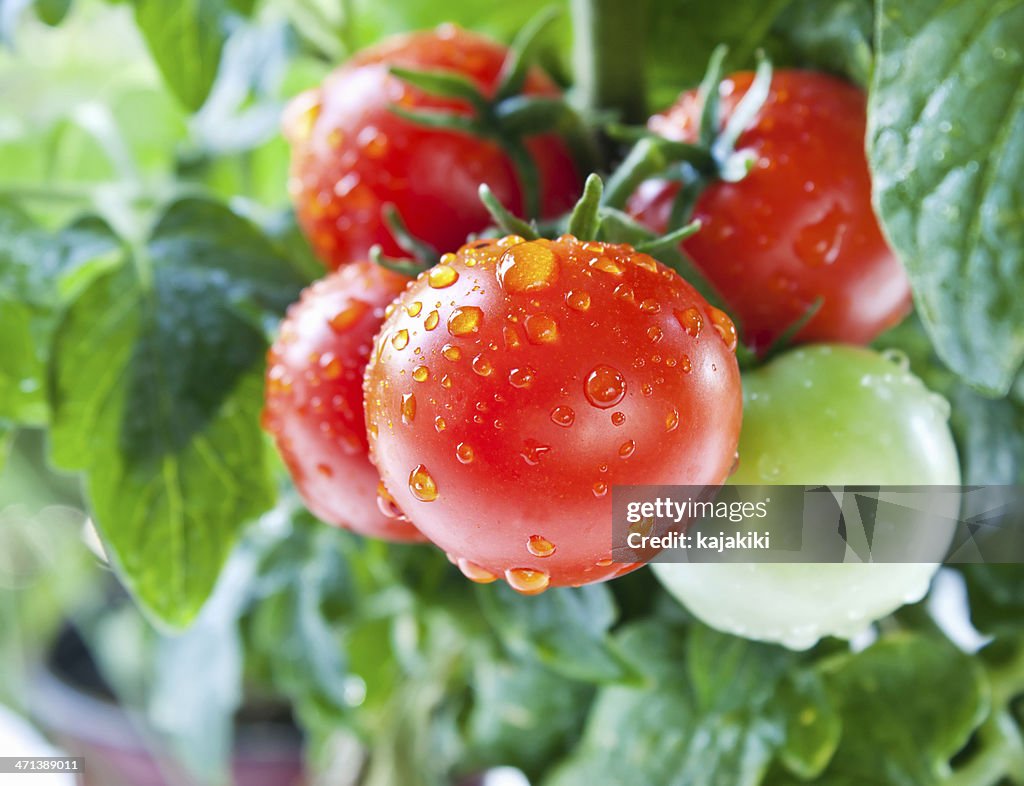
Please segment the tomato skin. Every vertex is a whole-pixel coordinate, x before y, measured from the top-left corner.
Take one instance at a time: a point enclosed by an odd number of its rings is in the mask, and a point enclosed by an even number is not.
[[[754,486],[769,484],[896,486],[954,486],[960,483],[959,463],[948,424],[949,406],[899,363],[876,353],[856,347],[827,345],[796,349],[744,375],[744,423],[740,443],[740,463],[729,483]],[[822,564],[751,563],[655,564],[655,574],[672,594],[702,621],[722,630],[755,639],[777,642],[795,649],[805,649],[827,634],[848,638],[905,603],[921,600],[939,566],[933,562],[906,563]],[[949,522],[936,520],[934,542],[940,544]],[[945,515],[955,517],[955,508]]]
[[[332,269],[367,256],[372,246],[379,243],[387,255],[403,253],[382,220],[381,209],[387,203],[395,205],[411,233],[439,249],[457,248],[472,233],[485,229],[492,221],[478,198],[478,185],[486,182],[500,201],[515,213],[523,215],[523,196],[511,160],[497,144],[459,131],[428,128],[398,116],[390,108],[396,105],[410,111],[446,110],[471,115],[467,103],[429,96],[388,73],[390,66],[454,72],[471,80],[486,95],[493,95],[508,49],[488,39],[449,25],[436,30],[392,37],[358,54],[327,77],[322,85],[295,98],[285,114],[285,134],[292,146],[290,192],[300,223],[321,259]],[[542,216],[555,216],[571,208],[580,191],[580,182],[568,148],[557,136],[548,133],[525,141],[540,173]],[[541,70],[532,69],[522,87],[522,95],[557,96],[560,91]]]
[[[611,563],[611,487],[616,484],[722,483],[732,465],[742,412],[733,325],[675,273],[630,247],[578,241],[570,237],[526,243],[513,236],[468,245],[416,280],[384,325],[366,375],[366,409],[372,456],[389,490],[412,521],[471,577],[483,582],[504,576],[514,588],[530,593],[552,586],[587,584],[625,573],[638,565]],[[691,336],[676,314],[690,314]]]
[[[268,356],[264,426],[271,433],[299,491],[310,510],[322,520],[369,536],[401,541],[421,541],[425,538],[403,517],[383,515],[377,497],[379,474],[369,461],[362,401],[362,380],[374,337],[384,319],[385,309],[405,288],[410,279],[365,261],[352,264],[307,288],[298,302],[292,305]]]
[[[801,343],[837,341],[865,345],[907,315],[912,299],[907,275],[886,242],[872,208],[870,177],[865,154],[866,98],[859,88],[825,74],[785,69],[774,73],[769,97],[751,127],[738,139],[737,150],[753,150],[757,164],[741,182],[714,182],[700,196],[693,211],[703,228],[682,245],[726,302],[740,324],[745,342],[758,352],[765,349],[822,297],[822,307],[795,337]],[[629,202],[628,211],[651,228],[663,231],[680,184],[653,179],[642,184]],[[696,142],[701,108],[695,91],[688,91],[666,112],[649,119],[650,130],[678,141]],[[744,71],[724,80],[720,89],[723,123],[749,88],[754,75]]]

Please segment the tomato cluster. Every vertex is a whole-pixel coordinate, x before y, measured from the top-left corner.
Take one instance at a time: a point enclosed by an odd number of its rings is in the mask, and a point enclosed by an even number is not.
[[[775,73],[765,99],[735,143],[753,163],[744,177],[706,181],[692,209],[703,227],[682,246],[730,313],[715,307],[673,270],[636,247],[603,237],[599,221],[587,223],[589,235],[474,237],[492,221],[476,197],[484,183],[516,214],[525,211],[520,174],[501,144],[458,129],[418,123],[404,108],[470,112],[465,104],[411,87],[390,70],[395,65],[457,75],[487,96],[495,90],[510,53],[495,43],[451,27],[387,41],[357,56],[292,105],[285,123],[293,149],[292,193],[301,224],[332,274],[311,287],[292,308],[269,355],[266,422],[308,507],[326,521],[385,539],[432,541],[474,582],[504,579],[523,594],[614,578],[640,566],[611,561],[611,488],[617,484],[719,485],[727,481],[754,483],[956,483],[959,473],[942,405],[906,369],[859,347],[902,318],[909,307],[909,284],[874,219],[863,147],[865,100],[860,90],[831,77],[796,70]],[[807,571],[763,570],[736,574],[737,565],[659,565],[658,578],[697,614],[724,628],[754,636],[803,644],[825,633],[848,634],[851,626],[817,624],[804,603],[790,603]],[[542,188],[539,218],[560,215],[581,195],[568,144],[549,132],[524,140]],[[688,186],[685,171],[642,182],[628,201],[628,212],[655,233],[667,230],[675,202]],[[380,209],[393,204],[409,232],[442,254],[413,279],[368,261],[374,245],[391,255],[403,253]],[[697,143],[703,99],[691,90],[649,122],[650,134]],[[841,342],[789,352],[741,376],[735,351],[739,340],[762,355],[784,338],[797,343]],[[927,565],[847,619],[863,620],[891,609],[932,575]],[[751,84],[753,75],[742,73],[722,80],[720,123],[724,129]],[[745,599],[774,604],[759,627],[739,618],[733,590],[740,585]],[[526,96],[558,96],[552,81],[534,68],[520,85]],[[849,614],[856,601],[836,588],[857,583],[834,570],[825,583]]]

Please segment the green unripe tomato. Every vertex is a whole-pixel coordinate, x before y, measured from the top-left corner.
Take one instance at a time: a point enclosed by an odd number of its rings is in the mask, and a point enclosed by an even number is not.
[[[908,369],[906,360],[900,353],[882,353],[841,345],[818,345],[792,351],[743,376],[744,415],[739,448],[740,462],[731,484],[868,485],[960,485],[960,472],[955,446],[948,425],[949,403],[929,390]],[[652,566],[662,585],[697,617],[718,629],[755,639],[781,643],[797,650],[810,647],[825,635],[851,637],[901,605],[924,597],[938,564],[875,563],[861,564],[813,563],[660,563]]]

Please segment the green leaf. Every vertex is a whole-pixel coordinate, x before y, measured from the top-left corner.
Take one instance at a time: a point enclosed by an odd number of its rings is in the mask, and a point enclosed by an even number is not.
[[[186,625],[202,606],[243,525],[268,507],[273,497],[266,448],[258,423],[262,402],[262,363],[267,325],[296,297],[300,285],[288,264],[253,226],[217,203],[186,199],[169,207],[145,248],[135,249],[125,263],[93,279],[73,301],[57,331],[51,370],[52,457],[60,467],[87,472],[87,488],[97,523],[120,575],[137,600],[157,621],[174,626]]]
[[[211,90],[216,77],[222,53],[227,38],[231,9],[221,0],[184,0],[170,5],[162,0],[134,0],[136,20],[154,60],[169,88],[187,109],[194,111],[201,107]]]
[[[511,763],[529,775],[543,771],[552,759],[576,734],[583,721],[593,689],[588,685],[568,679],[535,663],[488,658],[477,660],[473,665],[470,683],[474,700],[463,730],[469,754],[463,765],[470,769]]]
[[[674,101],[682,90],[694,87],[700,83],[712,53],[719,44],[726,44],[729,49],[725,64],[725,73],[753,64],[754,51],[761,45],[779,14],[791,0],[735,0],[725,3],[708,0],[650,0],[647,27],[648,34],[644,49],[646,55],[653,107],[660,109]]]
[[[635,672],[618,651],[607,633],[618,616],[612,596],[605,585],[592,585],[580,588],[556,588],[534,598],[524,598],[503,583],[477,587],[477,595],[485,616],[497,634],[511,652],[523,657],[534,658],[554,671],[574,679],[601,682],[635,679]]]
[[[989,706],[983,672],[976,660],[954,648],[947,640],[923,635],[900,635],[885,638],[860,653],[838,656],[823,663],[820,670],[842,720],[843,734],[835,753],[820,780],[830,786],[926,786],[946,781],[952,757],[958,753],[984,718]]]
[[[543,786],[590,786],[597,783],[635,783],[640,772],[645,786],[752,786],[760,783],[784,731],[781,722],[767,709],[776,685],[786,667],[797,657],[785,650],[725,635],[698,625],[690,629],[661,619],[628,626],[617,638],[621,650],[641,665],[648,684],[642,687],[606,686],[600,690],[579,746],[546,780]]]
[[[1024,405],[1012,397],[996,400],[987,399],[960,385],[952,393],[950,397],[953,406],[951,422],[958,441],[963,476],[965,484],[1010,485],[1024,483]]]
[[[818,673],[808,670],[794,673],[780,685],[780,689],[773,700],[773,708],[781,714],[785,723],[785,741],[779,751],[779,759],[787,769],[801,779],[810,780],[819,776],[828,764],[838,746],[842,730],[841,718],[826,690],[824,682]]]
[[[945,2],[941,0],[879,0],[877,60],[869,103],[868,147],[877,209],[888,236],[910,274],[918,310],[941,359],[962,378],[987,394],[1005,394],[1024,359],[1024,300],[1019,296],[1024,267],[1024,181],[1018,175],[1024,167],[1024,60],[1019,45],[1024,36],[1024,0]]]
[[[8,424],[0,421],[0,471],[1,473],[6,463],[10,450],[14,435],[14,429]]]
[[[118,243],[104,223],[94,220],[84,220],[58,233],[48,232],[39,227],[22,211],[12,203],[0,201],[0,337],[0,417],[30,426],[46,423],[48,412],[45,397],[45,366],[57,311],[65,295],[94,272],[99,264],[112,258]]]
[[[829,71],[845,77],[864,87],[870,79],[873,61],[872,43],[874,23],[873,0],[833,0],[829,3],[818,0],[794,0],[775,21],[767,44],[776,67],[793,66]]]

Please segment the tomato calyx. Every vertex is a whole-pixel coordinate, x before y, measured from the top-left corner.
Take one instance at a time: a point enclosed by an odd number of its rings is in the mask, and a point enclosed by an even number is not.
[[[487,96],[468,78],[448,71],[411,69],[394,66],[388,70],[393,76],[430,95],[459,101],[469,107],[471,114],[450,110],[411,110],[391,104],[390,111],[409,121],[426,127],[458,131],[497,143],[512,161],[523,195],[526,215],[535,216],[540,214],[541,186],[537,166],[525,143],[527,137],[554,132],[565,139],[583,171],[590,169],[594,158],[593,143],[578,112],[563,98],[521,95],[521,91],[533,61],[538,38],[560,13],[557,8],[549,8],[533,18],[517,35],[502,66],[493,96]]]
[[[628,154],[610,177],[604,200],[606,205],[619,209],[642,182],[652,177],[682,183],[673,202],[668,225],[669,232],[685,225],[698,198],[705,188],[716,181],[737,182],[743,179],[753,167],[754,161],[749,151],[735,148],[740,136],[750,127],[768,97],[773,73],[772,63],[760,52],[754,80],[723,128],[721,122],[719,86],[724,78],[723,67],[727,49],[724,45],[715,48],[698,92],[701,109],[697,144],[666,139],[646,128],[612,127],[610,133],[621,140],[634,143]]]
[[[440,255],[436,248],[411,233],[403,221],[399,212],[395,205],[388,203],[381,208],[383,221],[402,250],[406,252],[406,257],[393,257],[385,255],[379,243],[370,248],[369,259],[375,264],[392,271],[412,278],[438,263]]]
[[[603,201],[604,184],[599,175],[591,173],[587,178],[582,195],[571,212],[559,220],[543,226],[534,221],[527,222],[511,213],[497,198],[485,183],[479,187],[480,198],[501,233],[518,236],[528,241],[544,237],[552,239],[568,234],[578,239],[630,245],[637,251],[651,255],[676,272],[689,283],[712,305],[726,312],[723,302],[699,270],[679,249],[680,243],[700,230],[700,221],[694,221],[660,235],[641,224],[621,210],[607,206]]]

